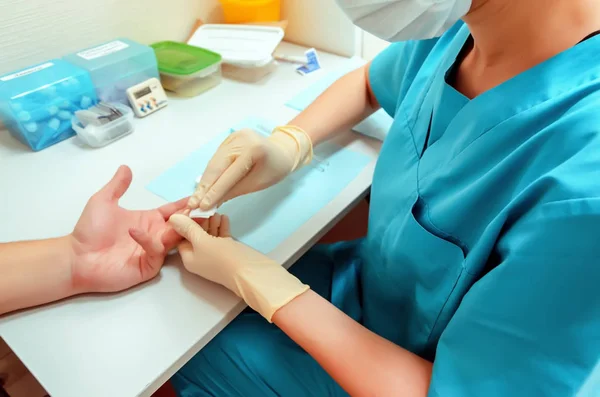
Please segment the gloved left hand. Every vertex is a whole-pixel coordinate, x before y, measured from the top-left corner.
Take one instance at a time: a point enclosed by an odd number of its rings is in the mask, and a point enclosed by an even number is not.
[[[252,308],[258,312],[270,322],[275,312],[295,298],[308,290],[309,286],[304,284],[280,265],[264,255],[247,246],[232,239],[229,234],[228,219],[223,217],[219,226],[213,226],[220,231],[211,233],[222,237],[214,237],[210,235],[191,219],[185,215],[175,214],[169,220],[175,231],[187,240],[179,245],[179,252],[187,270],[200,276],[224,286],[243,299]]]

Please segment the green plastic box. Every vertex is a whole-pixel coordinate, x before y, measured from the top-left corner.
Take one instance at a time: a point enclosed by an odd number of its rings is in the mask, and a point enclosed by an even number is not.
[[[198,95],[218,85],[222,80],[221,64],[222,58],[220,54],[201,48],[182,43],[170,41],[163,41],[151,45],[155,52],[162,84],[165,89],[176,93],[182,96],[190,97]]]

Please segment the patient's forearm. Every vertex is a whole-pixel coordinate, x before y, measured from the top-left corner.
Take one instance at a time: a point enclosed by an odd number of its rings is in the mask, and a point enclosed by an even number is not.
[[[0,314],[46,303],[57,300],[76,294],[72,284],[71,270],[73,257],[70,236],[45,240],[0,244]]]

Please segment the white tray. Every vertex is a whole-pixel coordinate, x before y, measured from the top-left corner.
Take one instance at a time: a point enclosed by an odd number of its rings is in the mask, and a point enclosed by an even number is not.
[[[238,25],[209,24],[200,26],[189,39],[188,44],[207,49],[221,54],[224,63],[232,64],[245,67],[261,67],[272,61],[272,54],[284,37],[284,30],[278,27],[272,27],[248,25]]]

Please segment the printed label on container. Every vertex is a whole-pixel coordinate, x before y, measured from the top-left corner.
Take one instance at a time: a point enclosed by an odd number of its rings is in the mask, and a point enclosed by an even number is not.
[[[87,60],[92,60],[124,49],[130,46],[122,41],[115,41],[81,52],[76,55]]]
[[[4,82],[28,75],[42,70],[50,67],[54,66],[54,64],[50,62],[28,69],[9,75],[2,77],[0,77],[0,81],[4,81]]]

